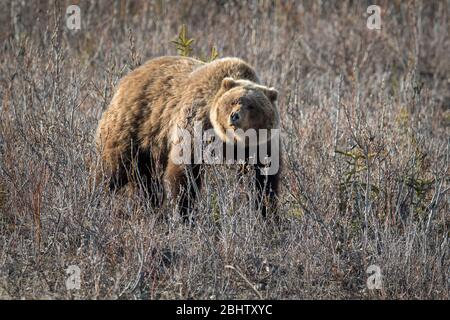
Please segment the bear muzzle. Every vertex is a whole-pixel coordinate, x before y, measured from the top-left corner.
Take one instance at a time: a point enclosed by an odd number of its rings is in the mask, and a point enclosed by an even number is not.
[[[233,112],[232,112],[230,116],[229,123],[234,126],[236,126],[239,122],[241,118],[239,111],[235,111]]]

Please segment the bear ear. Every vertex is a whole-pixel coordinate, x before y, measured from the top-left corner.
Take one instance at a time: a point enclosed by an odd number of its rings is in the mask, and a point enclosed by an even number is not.
[[[268,97],[271,102],[275,102],[277,99],[278,95],[278,91],[274,88],[267,88],[265,91],[266,96]]]
[[[236,86],[237,84],[237,83],[233,78],[229,77],[225,77],[222,81],[222,87],[227,90],[228,90]]]

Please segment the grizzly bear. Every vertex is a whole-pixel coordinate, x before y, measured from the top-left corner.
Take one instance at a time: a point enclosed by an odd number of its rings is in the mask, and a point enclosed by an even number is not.
[[[130,73],[122,79],[110,104],[100,120],[96,135],[96,145],[102,161],[102,171],[106,176],[110,189],[119,188],[132,181],[141,181],[145,186],[151,199],[177,199],[176,204],[184,218],[191,209],[196,192],[201,188],[202,164],[194,161],[183,163],[174,160],[179,149],[175,147],[179,140],[176,135],[177,129],[185,129],[192,133],[193,123],[200,123],[202,130],[213,130],[225,150],[231,146],[234,152],[239,145],[245,150],[245,162],[249,163],[249,150],[251,146],[247,136],[237,133],[252,129],[258,132],[262,129],[274,130],[279,128],[279,115],[276,104],[277,91],[261,84],[253,68],[241,59],[235,58],[223,58],[207,63],[192,58],[167,56],[152,59]],[[279,184],[279,172],[268,175],[262,172],[266,164],[257,151],[253,161],[257,198],[264,217],[268,211],[268,207],[275,208]],[[271,140],[267,137],[258,136],[256,142],[257,149],[265,143],[268,157],[271,157]],[[164,197],[158,197],[158,193],[158,189],[164,191]]]

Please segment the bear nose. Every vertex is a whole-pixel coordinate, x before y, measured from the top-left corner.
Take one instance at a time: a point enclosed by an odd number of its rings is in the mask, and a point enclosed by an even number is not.
[[[239,112],[235,111],[236,112],[232,112],[230,116],[230,122],[233,124],[235,124],[240,118]]]

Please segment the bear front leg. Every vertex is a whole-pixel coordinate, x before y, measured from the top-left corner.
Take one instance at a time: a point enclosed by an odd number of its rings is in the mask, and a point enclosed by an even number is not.
[[[169,160],[165,173],[165,181],[169,198],[175,200],[179,211],[184,221],[188,220],[188,214],[192,211],[197,193],[201,185],[199,167],[198,165],[178,165]]]
[[[255,171],[256,179],[256,192],[257,190],[256,204],[257,206],[261,205],[262,214],[264,218],[277,218],[277,200],[279,184],[279,174],[267,175],[262,174],[263,166],[256,165]]]

